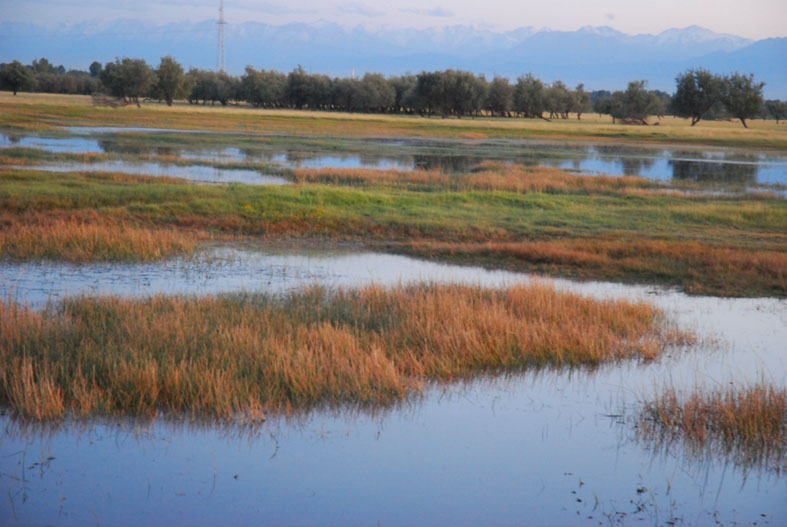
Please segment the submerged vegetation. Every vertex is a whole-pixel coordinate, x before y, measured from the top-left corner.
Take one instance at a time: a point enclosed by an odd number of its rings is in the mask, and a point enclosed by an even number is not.
[[[491,291],[477,287],[420,285],[388,289],[373,287],[350,291],[315,288],[280,296],[262,294],[194,299],[160,297],[142,301],[111,298],[67,300],[54,310],[38,314],[13,303],[0,304],[0,402],[10,405],[19,414],[37,419],[52,419],[64,416],[181,414],[225,419],[262,417],[263,412],[291,411],[316,406],[390,404],[419,392],[430,381],[446,382],[482,373],[516,372],[531,368],[593,366],[626,358],[654,359],[668,346],[690,342],[692,337],[669,327],[655,307],[624,301],[597,301],[538,284]]]
[[[638,418],[638,436],[656,452],[670,452],[677,446],[683,447],[689,457],[703,460],[716,458],[728,460],[745,469],[760,468],[781,472],[787,468],[787,389],[762,383],[751,386],[696,391],[683,398],[672,389],[666,390],[656,399],[645,404]]]

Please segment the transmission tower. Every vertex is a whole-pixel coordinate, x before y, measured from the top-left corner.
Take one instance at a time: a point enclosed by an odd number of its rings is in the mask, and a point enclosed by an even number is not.
[[[225,72],[225,27],[227,23],[224,18],[224,1],[220,0],[219,17],[217,24],[218,28],[218,41],[217,64],[218,71]]]

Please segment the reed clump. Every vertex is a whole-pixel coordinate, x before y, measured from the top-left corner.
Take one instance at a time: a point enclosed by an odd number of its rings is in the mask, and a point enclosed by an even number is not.
[[[174,256],[191,255],[196,247],[197,237],[191,234],[169,229],[136,227],[120,222],[104,222],[95,214],[82,214],[77,217],[67,218],[48,217],[41,215],[33,215],[37,221],[31,223],[15,221],[4,221],[0,216],[0,225],[6,224],[0,232],[0,258],[11,260],[59,260],[78,263],[93,261],[154,261]]]
[[[667,389],[653,401],[645,403],[638,418],[638,437],[657,451],[668,452],[676,445],[682,446],[690,457],[705,459],[709,456],[720,457],[744,468],[763,468],[780,472],[787,467],[787,389],[762,383],[745,387],[732,387],[707,391],[696,390],[685,397],[679,396],[674,389]]]
[[[331,291],[317,287],[278,297],[266,294],[199,298],[159,297],[143,301],[112,298],[68,300],[55,309],[40,314],[11,303],[0,304],[0,400],[23,416],[46,420],[67,415],[154,415],[158,412],[224,419],[325,406],[390,405],[419,393],[427,382],[447,382],[480,374],[522,371],[531,368],[596,366],[605,362],[629,359],[653,360],[667,347],[691,342],[691,336],[669,327],[660,312],[647,304],[622,301],[597,301],[539,284],[494,290],[465,286],[420,285]]]
[[[624,194],[633,192],[658,194],[666,189],[644,178],[633,177],[593,176],[570,174],[555,168],[543,167],[530,167],[489,162],[479,165],[469,174],[447,174],[437,170],[386,170],[337,168],[299,169],[293,170],[293,179],[299,183],[315,183],[333,185],[366,186],[381,186],[435,190],[470,191],[497,191],[523,193],[580,194]]]

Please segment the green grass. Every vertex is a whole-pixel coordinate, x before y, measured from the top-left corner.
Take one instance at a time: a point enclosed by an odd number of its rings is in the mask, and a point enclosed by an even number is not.
[[[198,186],[175,180],[118,174],[74,173],[53,173],[16,169],[0,170],[0,222],[7,225],[43,222],[42,215],[64,219],[94,212],[101,218],[154,229],[175,228],[235,236],[304,237],[352,240],[422,255],[572,276],[677,284],[692,292],[741,295],[783,295],[787,293],[787,203],[782,199],[695,197],[652,195],[557,194],[498,191],[416,191],[403,188],[312,185],[270,186]],[[533,243],[551,244],[550,251],[537,250]],[[719,270],[732,281],[725,285],[719,281]],[[594,253],[600,256],[591,262],[585,255]],[[637,249],[619,256],[627,246]],[[556,255],[570,251],[574,257]]]

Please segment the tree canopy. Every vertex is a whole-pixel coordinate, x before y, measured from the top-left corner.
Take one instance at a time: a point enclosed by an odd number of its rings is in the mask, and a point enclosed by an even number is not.
[[[458,118],[484,116],[502,118],[524,117],[531,118],[568,119],[573,114],[579,120],[588,111],[611,115],[614,120],[647,124],[649,116],[670,114],[691,119],[692,127],[702,120],[738,118],[745,127],[748,119],[770,115],[779,121],[785,118],[785,103],[777,100],[763,101],[763,82],[755,82],[752,75],[733,74],[725,77],[700,69],[691,69],[677,75],[675,94],[647,89],[647,81],[633,81],[622,91],[595,90],[588,93],[581,82],[572,91],[560,79],[547,84],[531,73],[521,76],[513,83],[505,77],[495,76],[491,81],[472,72],[452,69],[386,77],[378,73],[367,73],[360,77],[333,78],[308,72],[300,65],[287,74],[272,70],[256,70],[250,65],[240,77],[221,72],[192,68],[186,73],[174,57],[163,57],[155,71],[141,59],[123,58],[104,64],[94,61],[87,71],[69,70],[42,57],[25,66],[19,63],[0,64],[0,87],[11,90],[33,90],[51,93],[109,94],[140,105],[139,97],[156,99],[172,105],[174,100],[186,98],[191,104],[228,104],[244,101],[258,108],[285,108],[374,113],[399,113]]]
[[[748,75],[736,74],[724,77],[721,100],[729,113],[740,120],[744,127],[747,127],[746,120],[756,117],[761,111],[763,106],[763,97],[762,92],[765,82],[756,83],[752,74]]]
[[[12,91],[15,97],[19,90],[27,90],[32,89],[35,84],[35,79],[32,72],[18,61],[14,61],[4,66],[0,72],[0,77],[3,83]]]

